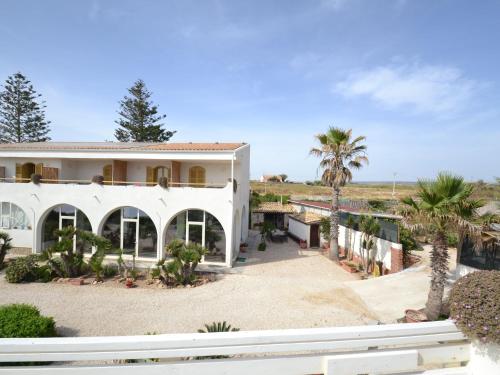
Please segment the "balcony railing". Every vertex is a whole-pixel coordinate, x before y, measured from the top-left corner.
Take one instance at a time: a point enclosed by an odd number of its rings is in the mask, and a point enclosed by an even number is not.
[[[223,188],[230,182],[222,183],[214,183],[210,182],[204,183],[173,182],[169,181],[167,187],[183,187],[206,188]],[[159,184],[155,182],[137,181],[115,181],[117,180],[110,181],[104,180],[103,184],[107,186],[111,185],[120,186],[136,186],[153,187]],[[39,181],[44,184],[69,184],[88,185],[92,183],[92,180],[57,179],[42,179]],[[30,178],[13,178],[0,178],[0,183],[25,183],[32,182]]]
[[[89,374],[132,374],[149,375],[158,374],[209,375],[222,374],[253,375],[258,374],[287,375],[318,374],[333,375],[374,374],[422,374],[463,375],[471,373],[463,364],[469,360],[470,344],[457,329],[451,320],[425,323],[266,331],[154,335],[144,336],[98,337],[21,338],[0,339],[0,370],[0,374],[46,375],[53,374]],[[49,362],[53,363],[43,366],[31,366],[3,367],[9,362]],[[441,369],[425,371],[430,368]],[[74,361],[86,361],[75,364]]]

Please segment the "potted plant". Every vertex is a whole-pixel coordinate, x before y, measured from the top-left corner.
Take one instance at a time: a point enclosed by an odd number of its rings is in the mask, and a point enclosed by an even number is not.
[[[243,254],[244,253],[246,252],[248,248],[248,244],[244,242],[245,243],[241,243],[240,246],[240,250]]]
[[[302,249],[306,249],[307,247],[307,241],[303,240],[300,240],[299,243],[300,248]]]
[[[475,375],[484,374],[498,374],[500,359],[500,271],[478,271],[469,274],[456,281],[450,293],[450,316],[463,333],[472,340],[469,365],[471,374]]]
[[[131,278],[127,278],[125,284],[126,288],[130,288],[134,287],[134,280]]]

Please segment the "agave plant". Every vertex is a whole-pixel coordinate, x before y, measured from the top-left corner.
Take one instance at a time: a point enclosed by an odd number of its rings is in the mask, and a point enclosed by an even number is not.
[[[8,233],[4,232],[0,232],[0,269],[2,268],[5,257],[7,253],[12,247],[11,243],[11,239]]]
[[[221,322],[213,322],[210,324],[205,324],[205,329],[199,329],[198,332],[201,333],[222,332],[240,331],[239,330],[239,328],[234,328],[229,324],[225,321]]]

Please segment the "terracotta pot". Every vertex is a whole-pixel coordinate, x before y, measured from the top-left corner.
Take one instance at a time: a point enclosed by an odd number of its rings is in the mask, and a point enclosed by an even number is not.
[[[128,288],[132,288],[134,285],[134,283],[132,279],[127,279],[125,285]]]
[[[354,268],[348,264],[344,261],[341,261],[340,263],[342,268],[348,272],[351,273],[355,273],[359,271],[355,268]]]
[[[405,319],[407,323],[415,323],[428,321],[426,314],[423,311],[411,309],[407,309],[406,311],[405,309]]]
[[[299,245],[301,249],[306,249],[307,247],[307,242],[305,241],[301,241],[300,240]]]

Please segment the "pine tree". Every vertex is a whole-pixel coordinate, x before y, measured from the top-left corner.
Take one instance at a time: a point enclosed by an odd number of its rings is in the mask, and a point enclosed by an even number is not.
[[[44,112],[45,102],[39,99],[42,96],[36,92],[31,83],[25,76],[18,72],[13,75],[8,77],[4,85],[4,89],[0,94],[0,143],[42,142],[50,140],[48,134],[50,131],[49,125],[51,121],[46,121]]]
[[[175,131],[169,131],[163,128],[164,124],[160,122],[167,116],[158,114],[158,107],[148,100],[152,94],[145,86],[145,82],[139,79],[134,84],[128,91],[131,96],[125,96],[120,102],[120,111],[118,112],[121,118],[115,122],[121,127],[115,130],[115,136],[118,141],[125,142],[166,142],[172,137]]]

